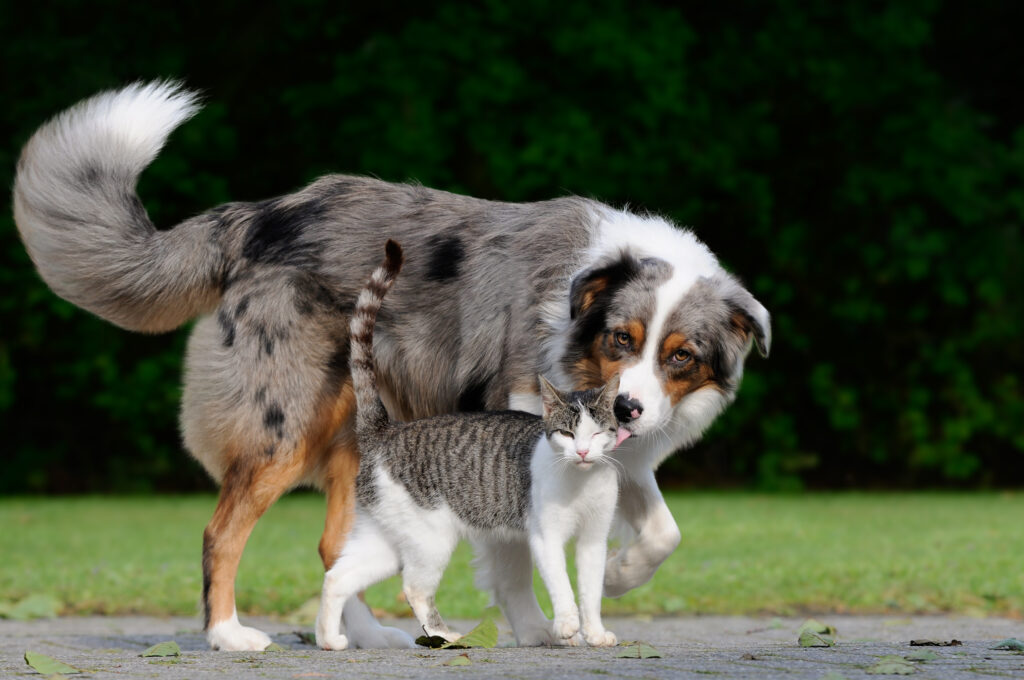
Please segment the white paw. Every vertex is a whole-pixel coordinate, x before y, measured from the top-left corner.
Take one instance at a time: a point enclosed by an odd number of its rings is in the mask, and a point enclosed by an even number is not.
[[[617,645],[617,637],[613,632],[600,629],[584,632],[584,637],[588,645],[594,647],[608,647]]]
[[[410,635],[397,628],[375,625],[356,628],[354,627],[348,629],[349,643],[351,648],[356,649],[407,649],[416,647],[414,640]]]
[[[318,633],[316,637],[317,645],[322,649],[332,651],[338,651],[347,649],[349,645],[348,637],[340,633],[326,634],[322,636]]]
[[[634,588],[644,584],[652,575],[646,572],[642,573],[633,565],[626,563],[620,558],[613,558],[606,562],[603,592],[604,597],[618,598]]]
[[[238,622],[237,615],[232,618],[218,623],[211,626],[207,633],[207,639],[211,649],[226,651],[261,651],[267,648],[272,642],[271,637],[259,630],[254,628],[243,626]]]
[[[581,633],[577,632],[576,634],[568,638],[555,640],[553,644],[555,646],[576,647],[580,647],[584,645],[584,640]]]
[[[542,627],[532,627],[516,635],[517,646],[526,647],[547,646],[553,644],[552,634],[549,624]]]
[[[580,629],[580,621],[578,612],[572,610],[571,612],[560,614],[555,617],[552,628],[553,637],[557,640],[566,640],[576,635]]]

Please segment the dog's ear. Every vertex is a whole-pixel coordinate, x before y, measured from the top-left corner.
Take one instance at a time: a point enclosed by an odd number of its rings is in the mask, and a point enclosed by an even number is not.
[[[766,308],[744,289],[740,287],[728,300],[731,310],[731,321],[734,327],[747,339],[752,338],[761,356],[767,358],[770,350],[771,338],[770,315]]]
[[[666,261],[651,257],[639,259],[628,253],[622,252],[615,259],[579,273],[572,281],[570,289],[570,319],[574,320],[584,314],[601,301],[609,298],[623,285],[631,279],[643,275],[651,275],[655,280],[671,274],[671,266]]]

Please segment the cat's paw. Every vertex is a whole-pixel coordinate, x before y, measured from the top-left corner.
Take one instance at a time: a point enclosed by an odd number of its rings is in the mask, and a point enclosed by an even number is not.
[[[576,647],[581,647],[585,645],[585,641],[581,632],[577,632],[576,634],[568,638],[562,639],[558,639],[553,642],[553,646]]]
[[[557,640],[567,640],[573,637],[580,631],[580,619],[577,611],[571,611],[571,612],[560,614],[555,617],[552,628],[553,637]]]
[[[595,647],[608,647],[617,645],[617,638],[615,634],[610,631],[602,629],[597,629],[584,632],[584,638],[588,646]]]
[[[349,645],[347,637],[341,633],[327,634],[322,636],[318,633],[316,637],[317,645],[322,649],[330,651],[338,651],[347,649]]]

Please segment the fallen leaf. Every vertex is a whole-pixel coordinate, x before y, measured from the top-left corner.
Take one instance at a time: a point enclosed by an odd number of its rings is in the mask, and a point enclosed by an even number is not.
[[[941,658],[940,655],[931,650],[923,649],[921,650],[917,650],[905,656],[904,658],[910,661],[930,661]]]
[[[43,594],[32,594],[13,604],[4,607],[0,614],[4,618],[16,620],[28,620],[44,618],[56,618],[62,606],[61,602],[52,596]]]
[[[489,607],[484,611],[481,622],[477,626],[454,642],[447,642],[441,646],[442,649],[453,648],[492,648],[497,645],[498,637],[498,631],[494,620],[501,614],[498,607]]]
[[[28,651],[24,653],[24,659],[27,664],[39,673],[46,676],[57,674],[75,674],[83,672],[78,669],[46,655]]]
[[[758,659],[754,654],[750,653],[746,653],[740,657],[743,660],[758,660]]]
[[[467,653],[463,653],[443,663],[442,665],[451,666],[461,666],[470,665],[473,663],[469,658]]]
[[[448,644],[448,641],[444,638],[440,636],[430,636],[422,635],[415,639],[415,644],[433,649],[439,649]]]
[[[809,630],[803,630],[798,639],[798,644],[802,647],[828,647],[835,646],[835,641],[832,637]]]
[[[638,645],[639,652],[639,656],[641,659],[652,658],[661,658],[660,652],[652,646],[645,644]]]
[[[908,675],[916,672],[914,665],[902,657],[894,655],[888,655],[881,658],[878,663],[866,669],[866,674],[879,674]]]
[[[802,624],[798,630],[798,633],[802,633],[806,631],[831,636],[835,636],[837,632],[836,628],[830,625],[824,624],[814,619],[808,619]]]
[[[993,650],[1008,650],[1020,652],[1024,650],[1024,643],[1014,638],[1010,638],[1004,640],[989,648]]]
[[[166,641],[152,646],[139,655],[145,657],[157,657],[180,656],[181,652],[179,645],[174,641]]]
[[[928,639],[919,639],[915,640],[910,640],[910,646],[961,646],[962,642],[955,639],[948,641],[943,641]]]
[[[656,658],[662,658],[660,652],[652,646],[644,642],[635,642],[625,647],[623,651],[618,654],[616,658],[635,658],[639,659]]]
[[[272,643],[262,651],[267,652],[285,652],[286,650],[284,647],[277,643]]]

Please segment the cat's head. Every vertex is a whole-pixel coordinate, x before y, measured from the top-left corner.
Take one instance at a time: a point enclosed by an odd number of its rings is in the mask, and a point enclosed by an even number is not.
[[[610,464],[607,458],[617,444],[617,421],[614,410],[619,380],[617,374],[605,386],[582,391],[562,392],[555,387],[542,376],[538,376],[543,404],[543,416],[546,435],[556,456],[565,460],[582,469],[587,469],[602,462]]]

